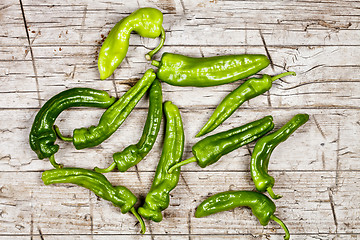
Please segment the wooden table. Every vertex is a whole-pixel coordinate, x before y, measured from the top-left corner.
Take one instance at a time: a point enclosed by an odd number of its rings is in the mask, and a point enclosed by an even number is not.
[[[28,144],[28,135],[35,116],[41,106],[56,93],[74,87],[88,87],[105,90],[118,97],[125,93],[150,66],[143,55],[156,45],[160,39],[144,39],[133,33],[127,58],[109,79],[100,82],[97,67],[97,56],[103,40],[115,23],[139,7],[156,7],[164,13],[164,27],[166,31],[166,45],[155,58],[165,51],[185,54],[193,57],[249,53],[268,54],[274,64],[261,73],[275,74],[293,70],[298,74],[276,81],[269,92],[247,102],[230,118],[215,131],[220,132],[272,114],[277,129],[298,113],[308,113],[311,119],[275,150],[270,161],[270,173],[276,180],[274,191],[285,196],[276,201],[278,217],[286,223],[294,239],[360,239],[360,119],[360,67],[360,1],[222,1],[218,0],[206,1],[184,0],[92,1],[76,0],[72,1],[6,0],[0,5],[0,90],[1,94],[0,159],[0,239],[222,239],[283,239],[283,230],[274,222],[263,228],[249,209],[241,208],[200,219],[193,217],[196,206],[209,195],[226,190],[254,190],[249,171],[249,163],[254,144],[236,150],[215,164],[203,169],[192,163],[183,167],[179,184],[171,193],[170,207],[163,212],[164,220],[159,223],[146,221],[148,232],[142,236],[138,234],[139,226],[131,214],[123,214],[110,203],[98,198],[88,190],[69,184],[45,186],[40,179],[42,171],[53,168],[47,160],[39,160]],[[109,139],[97,147],[78,151],[69,143],[60,142],[60,149],[56,156],[57,161],[69,167],[91,168],[95,166],[106,167],[112,162],[112,154],[137,141],[146,118],[148,98],[140,102],[121,128]],[[208,88],[174,87],[163,83],[164,100],[170,100],[179,107],[183,118],[186,137],[184,159],[191,156],[191,146],[198,140],[193,137],[209,117],[222,98],[239,85],[241,81],[221,86]],[[163,128],[155,146],[146,159],[125,173],[113,172],[105,175],[115,185],[125,185],[142,200],[148,191],[160,156],[164,129]],[[65,134],[70,135],[73,129],[97,123],[104,110],[77,108],[63,112],[56,122]]]

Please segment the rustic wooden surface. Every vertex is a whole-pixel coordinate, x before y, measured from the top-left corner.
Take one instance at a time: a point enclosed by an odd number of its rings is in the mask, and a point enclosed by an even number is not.
[[[181,53],[196,57],[226,54],[257,53],[270,54],[273,64],[262,73],[277,74],[287,70],[297,72],[297,76],[278,80],[268,93],[247,102],[216,131],[222,131],[271,114],[278,128],[297,113],[308,113],[311,119],[273,152],[269,168],[276,180],[274,191],[285,196],[276,201],[278,217],[286,223],[294,239],[360,239],[360,113],[359,109],[360,101],[360,1],[309,1],[209,1],[181,0],[95,1],[75,0],[71,1],[7,0],[0,3],[0,107],[0,239],[157,239],[283,239],[283,230],[274,222],[263,228],[248,209],[241,208],[199,219],[193,217],[196,206],[209,195],[226,190],[254,190],[249,171],[249,160],[254,143],[233,152],[215,164],[202,170],[195,163],[183,167],[178,187],[172,191],[170,206],[164,212],[164,219],[161,223],[146,222],[148,230],[144,236],[139,236],[139,226],[130,214],[123,214],[110,203],[98,198],[88,190],[68,184],[44,186],[40,178],[42,170],[53,168],[47,160],[39,160],[27,143],[30,127],[39,108],[56,93],[72,87],[90,87],[105,90],[115,96],[121,96],[151,66],[144,58],[144,54],[158,43],[158,39],[145,39],[133,34],[127,58],[108,80],[100,82],[97,67],[97,55],[104,38],[118,20],[140,7],[156,7],[164,13],[164,26],[167,34],[166,45],[156,57],[165,51]],[[191,146],[196,142],[195,135],[224,96],[240,84],[236,82],[228,85],[208,88],[180,88],[163,84],[164,100],[170,100],[179,106],[183,119],[186,137],[184,159],[191,156]],[[71,143],[60,143],[60,150],[56,155],[57,161],[72,167],[92,168],[96,166],[104,167],[111,163],[111,154],[138,140],[146,116],[147,98],[141,101],[125,123],[113,136],[98,147],[76,151]],[[163,128],[155,146],[145,160],[125,173],[113,172],[106,175],[114,185],[125,185],[143,200],[149,188],[161,151]],[[70,134],[73,128],[96,124],[103,110],[77,108],[61,113],[57,123],[65,134]]]

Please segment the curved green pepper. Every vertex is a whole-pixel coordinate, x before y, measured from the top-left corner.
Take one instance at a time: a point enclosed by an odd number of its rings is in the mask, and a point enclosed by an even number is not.
[[[239,55],[230,55],[202,58],[194,58],[172,53],[164,53],[160,62],[153,60],[151,64],[159,68],[156,76],[161,80],[171,85],[180,86],[187,86],[204,87],[215,86],[233,82],[250,76],[258,72],[269,65],[270,61],[265,55],[251,55],[247,54]]]
[[[147,60],[151,60],[152,56],[161,49],[165,41],[165,32],[162,26],[163,19],[163,15],[159,10],[152,8],[140,8],[118,22],[112,29],[103,44],[100,50],[98,60],[98,67],[100,75],[100,79],[105,79],[109,77],[120,64],[126,56],[128,50],[130,34],[134,31],[143,37],[150,38],[155,38],[161,36],[161,41],[158,47],[153,50],[146,55]]]
[[[161,157],[157,167],[154,179],[151,187],[145,199],[144,205],[138,208],[138,213],[145,218],[159,223],[162,219],[162,215],[161,211],[165,209],[169,206],[169,194],[171,190],[175,188],[178,182],[180,173],[180,169],[176,169],[173,173],[169,174],[168,169],[181,160],[184,148],[184,135],[183,126],[180,113],[178,109],[175,105],[168,101],[164,103],[164,111],[166,119],[166,127],[163,148]]]
[[[61,112],[71,107],[90,107],[107,108],[113,104],[116,99],[104,91],[87,88],[73,88],[59,93],[46,102],[38,112],[35,118],[29,135],[29,140],[32,151],[35,151],[39,159],[48,158],[54,155],[58,151],[59,147],[57,144],[54,144],[56,140],[56,133],[53,128],[55,120]]]
[[[153,69],[148,69],[145,73],[143,77],[129,90],[117,101],[109,108],[105,111],[100,120],[98,125],[87,128],[75,129],[73,132],[73,143],[76,149],[81,149],[96,146],[101,143],[113,134],[122,124],[151,85],[154,80],[155,80],[156,76]]]
[[[135,196],[130,190],[123,186],[119,186],[113,187],[106,177],[99,173],[90,170],[78,168],[64,168],[60,169],[56,169],[45,171],[42,175],[42,179],[45,185],[60,183],[72,183],[81,186],[90,190],[100,197],[108,201],[112,202],[114,206],[118,206],[123,214],[131,211],[139,221],[141,225],[142,233],[145,233],[145,225],[141,217],[139,216],[134,208],[135,203],[137,202],[137,198]]]
[[[266,226],[270,220],[274,220],[284,229],[285,233],[284,239],[286,240],[290,239],[290,235],[288,230],[285,224],[279,219],[274,215],[276,208],[275,204],[266,196],[262,194],[257,192],[247,191],[229,191],[216,194],[208,198],[201,203],[197,208],[195,213],[195,217],[198,218],[204,217],[212,214],[233,209],[237,207],[243,206],[251,208],[253,214],[257,217],[261,224],[261,225]]]
[[[212,131],[216,128],[223,122],[232,115],[233,112],[242,104],[246,101],[251,99],[264,93],[269,90],[272,86],[272,82],[282,77],[289,75],[297,75],[293,72],[288,72],[272,77],[266,74],[261,78],[251,78],[241,85],[236,89],[227,95],[217,107],[212,115],[196,136],[199,137]]]
[[[252,178],[258,191],[263,192],[267,191],[274,200],[282,197],[279,195],[275,195],[272,189],[275,181],[273,177],[268,174],[268,167],[269,161],[271,154],[277,145],[278,146],[281,142],[284,142],[294,131],[307,122],[309,118],[309,114],[297,114],[287,123],[281,128],[275,132],[261,138],[256,144],[253,151],[251,159],[250,169]]]
[[[270,116],[268,116],[258,120],[236,128],[223,132],[218,133],[214,135],[209,136],[203,139],[198,142],[192,147],[192,151],[194,156],[175,165],[169,169],[169,174],[175,169],[182,166],[193,162],[197,162],[199,166],[203,168],[216,162],[223,156],[238,148],[251,142],[259,138],[267,133],[273,129],[274,125],[272,121],[274,119]]]
[[[162,116],[162,92],[161,83],[156,79],[152,84],[149,91],[149,108],[146,122],[143,131],[141,138],[137,144],[133,144],[125,148],[122,152],[118,152],[113,154],[114,163],[112,163],[109,167],[105,169],[101,169],[96,167],[94,171],[104,173],[112,171],[116,167],[121,172],[127,171],[130,167],[134,166],[142,160],[149,152],[152,148],[156,140],[160,127]]]

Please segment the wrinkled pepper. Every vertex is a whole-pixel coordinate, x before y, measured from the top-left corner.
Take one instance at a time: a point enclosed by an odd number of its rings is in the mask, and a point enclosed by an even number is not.
[[[146,55],[147,60],[151,60],[152,56],[161,49],[165,41],[165,32],[162,26],[163,19],[163,15],[159,10],[152,8],[140,8],[121,20],[114,26],[105,40],[100,50],[98,60],[98,67],[100,75],[100,79],[105,79],[112,75],[115,69],[118,67],[125,57],[128,51],[130,35],[132,31],[134,31],[143,37],[150,38],[155,38],[161,36],[160,44]]]
[[[253,151],[251,159],[250,168],[251,175],[254,182],[257,190],[261,192],[267,191],[272,198],[275,199],[281,198],[281,195],[275,195],[272,189],[274,185],[275,181],[273,177],[268,174],[268,166],[270,157],[273,151],[280,143],[285,141],[294,131],[307,122],[309,118],[309,114],[297,114],[288,122],[284,126],[278,130],[272,133],[261,138],[256,144]]]
[[[164,53],[160,62],[155,60],[152,61],[152,65],[158,67],[157,76],[160,80],[171,85],[180,86],[187,86],[204,87],[215,86],[233,82],[250,76],[258,72],[269,65],[270,61],[265,55],[252,55],[248,54],[238,55],[230,55],[201,58],[194,58],[172,53]]]
[[[123,214],[131,211],[134,215],[139,221],[141,225],[141,232],[144,233],[146,232],[145,225],[142,219],[135,210],[134,206],[137,201],[136,197],[130,190],[123,186],[112,186],[105,176],[90,170],[78,168],[64,168],[60,169],[56,169],[44,171],[42,175],[42,179],[45,185],[60,183],[72,183],[81,186],[90,190],[100,197],[104,199],[113,203],[113,205],[120,208]]]
[[[141,138],[137,144],[133,144],[126,147],[123,151],[119,152],[113,154],[113,158],[114,162],[106,169],[101,169],[96,167],[94,171],[104,173],[112,171],[116,167],[121,172],[127,171],[130,167],[134,166],[140,162],[149,152],[152,148],[156,140],[160,127],[162,116],[162,92],[161,83],[156,79],[152,84],[149,90],[149,106],[148,113],[146,121]]]
[[[276,222],[284,229],[285,233],[284,239],[286,240],[290,239],[290,235],[288,230],[285,224],[273,214],[276,210],[276,207],[272,200],[266,196],[260,193],[251,191],[229,191],[216,194],[208,198],[201,203],[197,208],[195,213],[195,217],[198,218],[204,217],[212,214],[233,209],[242,206],[251,208],[252,212],[258,219],[262,226],[266,226],[270,220],[274,220]]]
[[[182,157],[184,148],[184,134],[181,116],[179,110],[175,105],[168,101],[164,103],[164,111],[166,120],[165,135],[161,157],[157,167],[152,185],[145,199],[144,205],[138,208],[138,213],[145,218],[156,222],[160,222],[163,219],[161,211],[165,210],[169,205],[170,198],[169,195],[170,191],[175,188],[178,182],[180,174],[180,167],[171,173],[167,173],[169,168],[180,161]]]
[[[76,149],[80,149],[92,147],[96,146],[101,143],[113,134],[122,124],[151,85],[154,80],[155,80],[156,76],[153,69],[148,69],[145,73],[143,77],[129,90],[118,100],[110,107],[105,111],[100,120],[98,126],[92,126],[88,128],[82,128],[73,130],[73,136],[72,140],[74,145]]]
[[[196,136],[199,137],[208,133],[212,131],[217,128],[220,124],[230,117],[235,110],[246,101],[251,99],[264,93],[269,90],[272,86],[272,82],[282,77],[289,75],[297,75],[293,72],[286,72],[279,75],[272,77],[266,74],[264,74],[262,78],[251,78],[241,85],[236,89],[227,95],[217,107],[212,115],[207,122]]]
[[[71,107],[90,107],[107,108],[113,104],[116,99],[112,97],[105,91],[98,90],[87,88],[73,88],[59,93],[46,102],[38,112],[35,118],[29,135],[29,142],[32,150],[35,151],[39,159],[50,158],[58,151],[59,147],[57,144],[54,144],[56,140],[56,132],[53,127],[56,119],[61,112]]]
[[[198,142],[192,147],[192,151],[194,156],[175,165],[169,169],[169,174],[175,169],[182,166],[193,162],[197,162],[199,166],[203,168],[216,162],[223,156],[242,146],[247,144],[259,138],[264,135],[268,132],[272,130],[274,126],[271,115],[266,117],[233,129],[223,132],[218,133],[214,135],[209,136],[203,139]]]

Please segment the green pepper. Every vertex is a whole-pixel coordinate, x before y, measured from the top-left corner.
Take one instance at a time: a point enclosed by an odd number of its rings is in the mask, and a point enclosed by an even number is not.
[[[180,113],[178,109],[175,105],[168,101],[164,103],[164,111],[166,119],[166,127],[163,148],[161,157],[157,167],[154,179],[151,187],[145,199],[144,205],[138,208],[138,213],[145,218],[159,223],[162,219],[161,211],[165,209],[169,206],[169,194],[171,190],[175,188],[178,182],[180,173],[180,169],[177,169],[171,174],[167,172],[169,168],[181,160],[184,148],[184,134],[182,121]]]
[[[135,196],[130,190],[123,186],[119,186],[113,187],[106,177],[99,173],[90,170],[78,168],[64,168],[60,169],[56,169],[45,171],[42,175],[42,179],[45,185],[60,183],[72,183],[81,186],[90,190],[100,197],[108,201],[112,202],[114,206],[118,206],[123,214],[131,211],[139,221],[141,225],[141,232],[145,234],[145,225],[141,217],[139,216],[134,208],[135,203],[137,202],[137,198]]]
[[[134,31],[143,37],[150,38],[155,38],[161,36],[161,42],[155,49],[146,54],[146,59],[151,60],[152,56],[161,49],[165,41],[165,32],[162,26],[163,19],[163,15],[159,10],[152,8],[140,8],[118,22],[112,29],[103,44],[100,50],[98,60],[98,67],[100,75],[100,79],[105,79],[109,77],[120,64],[126,56],[128,50],[131,31]]]
[[[223,132],[218,133],[214,135],[209,136],[203,139],[198,142],[192,147],[192,151],[194,156],[175,165],[169,169],[169,174],[175,169],[182,166],[193,162],[197,162],[199,166],[203,168],[216,162],[224,155],[229,153],[234,150],[255,140],[262,136],[273,129],[274,125],[272,121],[274,119],[270,116],[266,116],[266,117],[236,128]]]
[[[32,150],[35,151],[39,159],[50,158],[58,151],[59,147],[57,144],[54,144],[56,140],[56,133],[54,129],[54,122],[61,112],[71,107],[78,107],[82,106],[87,107],[92,107],[107,108],[113,104],[116,99],[104,91],[87,88],[73,88],[59,93],[46,102],[38,112],[35,118],[29,135],[29,142]]]
[[[275,195],[272,189],[275,181],[273,177],[268,174],[268,166],[270,157],[273,151],[280,143],[285,141],[294,131],[307,122],[309,118],[309,114],[297,114],[287,123],[281,128],[275,132],[261,138],[256,144],[253,151],[251,159],[250,170],[252,178],[258,191],[263,192],[267,191],[274,200],[282,197],[279,195]]]
[[[134,166],[142,160],[149,152],[152,148],[156,140],[160,127],[162,116],[162,94],[161,83],[156,79],[152,84],[149,91],[149,108],[146,122],[143,131],[141,138],[137,144],[133,144],[125,148],[122,152],[118,152],[113,155],[114,162],[109,167],[105,169],[101,169],[96,167],[94,170],[97,172],[105,173],[111,171],[116,167],[121,172],[127,171],[130,167]]]
[[[153,60],[151,64],[159,68],[156,76],[161,80],[171,85],[180,86],[187,86],[204,87],[215,86],[233,82],[250,76],[258,72],[269,65],[270,61],[265,55],[251,55],[247,54],[239,55],[230,55],[202,58],[194,58],[172,53],[164,53],[160,62]]]
[[[297,75],[293,72],[288,72],[272,77],[266,74],[261,78],[251,78],[241,85],[236,89],[227,95],[217,107],[212,115],[207,122],[196,136],[199,137],[212,131],[216,128],[223,122],[232,115],[233,112],[242,104],[246,101],[251,99],[264,93],[269,90],[272,86],[272,82],[282,77],[289,75]]]
[[[117,101],[109,108],[105,111],[100,120],[98,125],[87,128],[75,129],[73,132],[73,143],[76,149],[81,149],[96,146],[101,143],[113,134],[122,124],[151,85],[154,80],[155,80],[156,76],[153,69],[148,69],[145,73],[143,77],[129,90]]]
[[[286,240],[290,239],[290,235],[288,230],[285,224],[281,220],[277,218],[274,214],[276,207],[272,200],[266,196],[262,194],[257,192],[247,191],[229,191],[216,194],[208,198],[201,203],[197,208],[195,213],[195,217],[198,218],[204,217],[212,214],[233,209],[242,206],[251,208],[253,214],[257,217],[261,224],[261,225],[266,226],[270,220],[274,220],[276,222],[284,229],[285,233],[284,239]]]

